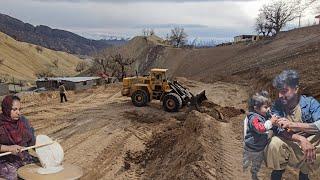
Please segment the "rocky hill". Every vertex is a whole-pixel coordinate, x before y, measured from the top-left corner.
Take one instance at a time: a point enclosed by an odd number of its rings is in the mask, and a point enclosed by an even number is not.
[[[236,44],[228,46],[201,49],[179,48],[174,48],[160,43],[163,41],[150,37],[146,38],[142,37],[136,37],[129,42],[126,47],[136,53],[138,60],[132,69],[138,70],[140,74],[145,74],[153,67],[169,68],[169,76],[179,77],[183,77],[204,82],[226,81],[250,86],[254,91],[261,89],[266,89],[272,91],[271,83],[273,78],[284,69],[295,69],[301,74],[301,88],[303,93],[312,95],[320,98],[320,81],[319,77],[320,69],[320,26],[312,26],[279,33],[278,37],[268,38],[255,43],[243,44]]]
[[[28,23],[25,23],[19,20],[4,14],[0,14],[0,31],[12,37],[16,40],[30,43],[42,46],[54,50],[67,52],[73,54],[89,55],[93,52],[112,46],[113,44],[117,44],[115,45],[126,43],[121,40],[114,42],[114,40],[109,41],[107,40],[95,40],[87,39],[71,32],[63,30],[57,29],[53,29],[47,26],[42,25],[34,26]]]

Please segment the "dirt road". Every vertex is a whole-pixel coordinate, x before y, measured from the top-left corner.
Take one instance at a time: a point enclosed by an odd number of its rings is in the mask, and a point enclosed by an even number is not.
[[[116,84],[76,93],[72,92],[68,94],[69,102],[60,104],[57,94],[51,93],[36,95],[23,95],[24,113],[30,120],[35,129],[37,134],[46,134],[55,139],[59,140],[65,151],[65,161],[82,167],[84,171],[84,179],[235,179],[249,179],[248,173],[242,173],[242,123],[243,117],[238,109],[244,108],[248,95],[245,87],[241,87],[233,84],[218,82],[214,84],[205,84],[180,78],[179,80],[190,88],[193,93],[205,89],[210,102],[223,113],[223,119],[214,116],[214,113],[202,113],[195,111],[190,111],[186,108],[177,113],[167,113],[163,111],[159,102],[151,102],[147,107],[139,108],[133,106],[130,99],[120,95],[121,84]],[[211,106],[208,106],[206,111],[210,111]],[[261,177],[267,177],[264,172]]]

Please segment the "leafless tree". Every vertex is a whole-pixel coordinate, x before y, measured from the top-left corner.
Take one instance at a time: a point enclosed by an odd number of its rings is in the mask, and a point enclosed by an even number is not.
[[[144,28],[142,31],[143,36],[146,36],[144,37],[149,36],[155,35],[155,33],[154,29],[150,28]]]
[[[54,59],[53,61],[52,59],[52,63],[56,69],[57,68],[59,67],[59,59]]]
[[[82,61],[78,63],[75,70],[77,72],[81,72],[85,70],[88,66],[88,63],[84,61]]]
[[[39,54],[40,53],[43,52],[43,48],[40,46],[36,46],[35,48]]]
[[[121,74],[118,74],[119,78],[123,79],[127,75],[127,71],[126,68],[131,66],[136,60],[136,58],[133,58],[128,52],[128,50],[126,50],[123,48],[114,48],[114,51],[110,53],[112,54],[110,56],[112,60],[116,65],[115,67],[117,68],[116,70]]]
[[[155,33],[154,29],[150,29],[150,36],[155,35]]]
[[[35,72],[35,76],[38,78],[52,77],[56,77],[55,76],[50,68],[49,67],[44,69],[38,70],[39,71]]]
[[[314,13],[318,15],[319,13],[320,15],[320,0],[310,0],[310,4],[313,9]]]
[[[5,60],[2,58],[0,58],[0,66],[3,65]]]
[[[147,36],[147,31],[144,27],[142,30],[142,34],[143,36]]]
[[[314,9],[320,8],[320,1],[318,0],[295,0],[295,2],[298,6],[299,20],[299,27],[301,27],[301,19],[303,16],[304,13],[307,9],[316,8]],[[316,10],[315,13],[319,13],[320,13],[320,9],[318,9],[318,12]]]
[[[3,75],[1,73],[0,76],[0,83],[2,83],[2,81],[6,82],[4,81],[6,80],[3,80],[3,79]],[[4,59],[0,58],[0,66],[3,65],[4,61]]]
[[[171,36],[169,37],[170,39],[171,45],[173,45],[175,47],[180,47],[186,44],[187,39],[187,35],[184,30],[184,28],[176,27],[171,30]]]
[[[98,72],[96,71],[101,71],[105,74],[108,74],[108,71],[111,66],[111,61],[109,56],[107,52],[105,51],[107,50],[105,50],[101,51],[102,52],[96,54],[94,59],[92,67],[91,66],[92,71]]]
[[[132,64],[136,61],[136,57],[135,59],[132,54],[130,54],[128,49],[121,47],[115,47],[111,48],[108,48],[100,52],[94,60],[94,65],[92,66],[100,67],[100,69],[102,69],[104,74],[109,74],[108,71],[111,72],[111,76],[115,76],[119,78],[119,79],[123,79],[126,75],[128,70]]]
[[[265,21],[267,20],[261,16],[259,16],[256,20],[255,30],[258,34],[259,35],[263,35],[264,37],[267,36],[273,35],[273,24],[269,22]]]
[[[287,24],[300,16],[302,10],[300,6],[301,1],[299,0],[291,0],[287,1],[283,0],[275,0],[277,1],[273,1],[269,4],[263,6],[260,10],[259,16],[256,24],[264,26],[265,25],[269,26],[271,28],[272,26],[273,35],[275,35],[279,33],[281,29],[283,29]],[[265,24],[261,24],[261,22],[267,23]]]

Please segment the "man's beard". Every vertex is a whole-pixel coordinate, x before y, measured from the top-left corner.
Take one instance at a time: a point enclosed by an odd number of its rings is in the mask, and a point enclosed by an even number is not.
[[[291,110],[295,108],[299,100],[299,96],[296,94],[290,97],[284,98],[280,98],[281,102],[285,107],[287,110]]]

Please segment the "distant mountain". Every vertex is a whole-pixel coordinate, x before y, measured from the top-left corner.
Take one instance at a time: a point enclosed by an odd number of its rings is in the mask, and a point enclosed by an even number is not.
[[[47,26],[42,25],[34,26],[28,23],[25,23],[17,19],[11,17],[7,15],[0,13],[0,31],[12,37],[17,40],[34,44],[42,46],[53,50],[62,51],[74,54],[89,55],[94,52],[111,46],[120,44],[124,42],[121,42],[112,40],[93,40],[82,37],[74,33],[68,31],[57,29],[53,29]]]

